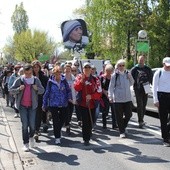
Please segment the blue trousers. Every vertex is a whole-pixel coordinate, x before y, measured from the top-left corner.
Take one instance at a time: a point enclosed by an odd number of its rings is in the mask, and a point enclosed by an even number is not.
[[[22,132],[23,142],[24,144],[29,143],[29,138],[34,136],[35,130],[35,121],[36,113],[36,109],[33,110],[32,107],[28,107],[20,106],[19,110],[22,126]]]

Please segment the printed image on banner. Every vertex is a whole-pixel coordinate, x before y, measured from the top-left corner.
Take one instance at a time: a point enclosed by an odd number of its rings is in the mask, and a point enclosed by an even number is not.
[[[80,50],[86,46],[89,42],[89,40],[87,30],[86,24],[84,20],[80,19],[76,19],[74,20],[70,20],[64,21],[61,25],[61,30],[64,44],[65,48],[76,50]]]

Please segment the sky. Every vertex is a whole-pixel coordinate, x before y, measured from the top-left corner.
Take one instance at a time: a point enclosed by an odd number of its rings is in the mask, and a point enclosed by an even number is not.
[[[29,20],[29,28],[32,29],[39,29],[37,30],[48,32],[49,37],[53,37],[56,42],[61,42],[62,40],[62,36],[60,26],[62,22],[71,19],[77,19],[77,16],[74,15],[73,12],[76,8],[79,8],[84,4],[85,0],[33,0],[0,0],[0,49],[1,51],[7,41],[8,38],[13,36],[14,33],[12,28],[11,17],[15,9],[16,4],[18,4],[19,5],[22,1],[23,3],[25,11],[26,10]]]

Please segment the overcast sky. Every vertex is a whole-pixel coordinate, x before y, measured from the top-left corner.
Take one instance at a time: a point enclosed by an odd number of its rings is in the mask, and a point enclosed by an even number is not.
[[[15,9],[15,5],[20,3],[23,2],[24,6],[24,8],[26,11],[29,18],[29,28],[33,29],[35,28],[42,31],[46,31],[50,37],[54,37],[54,40],[57,42],[62,41],[60,26],[63,21],[70,19],[75,19],[75,17],[73,14],[74,9],[81,7],[84,3],[85,0],[32,0],[0,0],[0,50],[1,50],[5,43],[8,37],[13,35],[12,25],[11,21],[11,17]]]

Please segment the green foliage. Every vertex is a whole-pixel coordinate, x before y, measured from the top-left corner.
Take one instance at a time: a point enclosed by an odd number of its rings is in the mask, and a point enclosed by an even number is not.
[[[28,21],[29,21],[26,11],[25,12],[24,8],[22,1],[19,6],[17,5],[16,4],[15,10],[11,18],[11,21],[13,25],[13,29],[16,33],[20,34],[22,31],[26,31],[28,28]]]
[[[88,53],[89,52],[95,52],[98,57],[104,59],[111,58],[112,62],[116,61],[118,59],[123,56],[125,56],[129,62],[128,67],[133,64],[132,58],[135,48],[135,42],[130,39],[137,39],[137,35],[139,31],[143,29],[147,31],[150,42],[150,47],[149,64],[153,67],[161,66],[162,58],[166,55],[170,56],[170,1],[158,0],[100,0],[86,0],[86,5],[80,9],[76,11],[80,16],[83,16],[88,26],[88,29],[91,35],[90,38],[91,42],[86,49]]]
[[[47,33],[36,30],[33,31],[33,32],[30,30],[26,30],[28,31],[23,31],[19,34],[15,34],[13,38],[13,41],[6,45],[5,51],[9,53],[15,57],[15,59],[20,60],[18,61],[30,62],[35,59],[38,59],[38,57],[40,54],[41,53],[47,55],[51,55],[54,50],[55,46],[55,43],[49,38]]]

